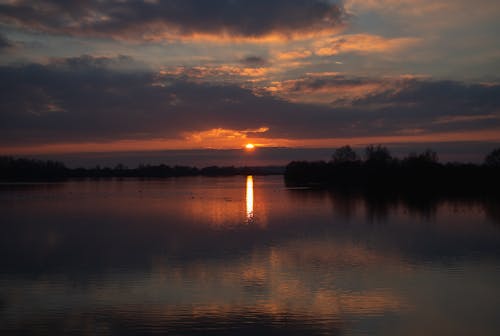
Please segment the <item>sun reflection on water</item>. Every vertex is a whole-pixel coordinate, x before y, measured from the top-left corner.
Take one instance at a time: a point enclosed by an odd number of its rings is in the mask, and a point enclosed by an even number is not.
[[[247,220],[251,220],[253,218],[254,214],[254,203],[253,182],[253,176],[249,175],[248,177],[247,175],[246,188],[246,214]]]

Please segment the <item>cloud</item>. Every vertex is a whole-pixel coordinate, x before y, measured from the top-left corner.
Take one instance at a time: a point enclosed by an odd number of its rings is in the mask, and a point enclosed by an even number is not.
[[[418,15],[427,15],[431,13],[448,10],[455,4],[460,1],[455,0],[451,1],[440,1],[438,2],[430,0],[420,0],[417,6],[413,0],[347,0],[344,2],[347,11],[355,13],[362,11],[387,11],[385,12],[398,11],[405,14]]]
[[[354,15],[364,12],[378,12],[388,14],[395,14],[402,16],[406,19],[418,18],[422,18],[429,24],[429,17],[440,17],[442,22],[432,22],[431,27],[437,24],[448,23],[455,20],[462,20],[465,16],[469,19],[475,21],[478,19],[497,16],[498,10],[498,4],[496,0],[477,0],[475,9],[471,10],[471,2],[468,0],[442,0],[438,1],[430,0],[421,0],[417,3],[413,0],[345,0],[343,3],[346,11]]]
[[[247,56],[241,60],[241,63],[250,67],[262,67],[266,65],[268,63],[266,59],[262,57],[256,56]]]
[[[11,41],[6,37],[0,33],[0,51],[12,48],[14,47],[14,43]]]
[[[439,118],[434,121],[435,124],[442,124],[468,122],[474,121],[485,120],[498,121],[499,118],[500,120],[500,113],[496,115],[495,114],[475,115],[461,115],[445,117]]]
[[[0,4],[0,19],[6,24],[27,29],[67,35],[109,37],[127,39],[163,39],[196,38],[220,39],[229,38],[257,40],[272,37],[292,38],[335,30],[345,20],[342,6],[327,0],[277,0],[273,1],[261,0],[223,0],[207,1],[185,0],[131,1],[74,1],[46,0],[40,1],[22,0]]]
[[[410,37],[394,38],[386,38],[381,36],[368,34],[352,34],[348,35],[342,35],[329,38],[323,39],[315,43],[315,54],[319,56],[330,56],[345,53],[358,53],[362,54],[373,53],[391,53],[401,51],[419,44],[422,40],[419,38]]]
[[[334,73],[328,72],[326,73],[310,73],[303,77],[298,79],[287,80],[279,82],[274,82],[266,88],[268,92],[279,96],[289,101],[301,103],[313,103],[339,105],[344,105],[378,91],[387,91],[392,84],[388,81],[384,81],[366,78],[354,77],[350,77],[340,73]]]
[[[85,56],[80,59],[57,60],[46,65],[32,64],[0,67],[0,141],[3,146],[13,146],[87,142],[102,143],[113,141],[144,141],[154,139],[173,139],[178,143],[189,141],[187,135],[209,138],[214,130],[226,130],[223,136],[255,138],[272,143],[272,139],[281,139],[300,145],[300,139],[313,139],[375,137],[414,135],[415,129],[430,142],[436,133],[463,134],[463,141],[467,140],[467,132],[491,134],[500,130],[500,84],[468,84],[452,81],[436,81],[412,77],[376,79],[349,77],[338,74],[323,76],[312,74],[300,79],[281,83],[281,90],[272,94],[264,90],[258,93],[235,84],[198,81],[183,74],[166,73],[160,76],[156,73],[144,70],[126,71],[116,67],[125,57],[105,59]],[[331,99],[336,104],[308,101],[307,96],[313,96],[319,92],[326,99]],[[341,105],[338,99],[345,99]]]
[[[188,142],[195,143],[200,146],[214,148],[227,148],[235,145],[235,141],[246,142],[249,137],[253,137],[260,136],[270,130],[268,127],[261,127],[257,129],[249,129],[239,130],[219,128],[185,133],[185,137]]]
[[[72,57],[50,58],[50,67],[61,70],[80,72],[105,70],[120,71],[127,71],[146,70],[150,68],[147,65],[138,61],[131,57],[126,55],[118,55],[114,57],[100,56],[94,56],[86,54],[76,57]]]
[[[247,80],[254,80],[257,78],[265,76],[273,70],[272,68],[258,65],[257,62],[251,62],[251,64],[243,64],[247,66],[229,64],[215,65],[209,65],[189,67],[180,66],[176,67],[167,67],[159,71],[159,78],[167,76],[174,76],[191,80],[197,80],[207,82],[215,82],[219,83],[232,82],[239,82]],[[159,82],[160,85],[163,85]]]
[[[27,143],[67,141],[105,141],[119,139],[141,139],[157,137],[174,138],[183,138],[183,132],[223,127],[230,129],[260,128],[262,124],[251,116],[254,110],[265,110],[267,105],[280,104],[273,98],[257,97],[250,91],[234,85],[197,82],[189,78],[167,74],[160,76],[156,73],[144,71],[123,71],[115,64],[129,63],[125,57],[111,58],[84,56],[80,58],[58,59],[46,65],[34,64],[19,66],[0,66],[0,73],[3,80],[0,86],[0,126],[2,143]],[[259,69],[248,68],[255,72]]]
[[[306,49],[301,49],[299,50],[295,50],[277,53],[276,56],[279,60],[286,60],[303,59],[312,56],[312,52]]]

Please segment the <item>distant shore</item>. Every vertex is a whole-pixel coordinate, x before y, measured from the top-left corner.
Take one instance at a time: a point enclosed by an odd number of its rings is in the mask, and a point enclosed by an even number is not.
[[[225,167],[213,166],[201,168],[186,166],[170,166],[162,164],[158,165],[140,165],[135,168],[129,168],[120,164],[113,167],[73,168],[66,167],[64,163],[56,161],[48,161],[8,157],[0,157],[0,181],[30,181],[59,180],[85,178],[161,178],[191,176],[223,176],[246,175],[279,175],[284,173],[285,167],[277,166],[245,167],[223,166]]]
[[[436,152],[429,149],[419,154],[413,153],[402,159],[392,157],[388,149],[382,146],[371,146],[366,147],[363,159],[349,146],[344,146],[335,150],[330,161],[292,161],[285,167],[278,166],[244,167],[224,166],[226,167],[213,166],[201,168],[187,166],[149,165],[140,165],[135,168],[129,168],[119,163],[116,167],[68,168],[64,163],[56,161],[47,161],[0,156],[0,181],[47,181],[73,179],[130,178],[163,178],[189,176],[281,175],[283,173],[286,186],[342,190],[352,192],[400,193],[443,196],[448,195],[500,195],[500,149],[496,149],[486,156],[483,164],[459,163],[440,163]]]

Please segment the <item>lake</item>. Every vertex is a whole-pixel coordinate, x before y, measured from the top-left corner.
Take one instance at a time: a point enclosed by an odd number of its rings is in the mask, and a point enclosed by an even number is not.
[[[500,202],[489,199],[420,199],[411,195],[406,198],[286,188],[282,176],[176,178],[159,180],[111,180],[0,184],[0,334],[131,335],[493,335],[500,335]]]

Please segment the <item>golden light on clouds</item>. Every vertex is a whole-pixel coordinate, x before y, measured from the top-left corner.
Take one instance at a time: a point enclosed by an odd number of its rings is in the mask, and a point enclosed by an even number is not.
[[[257,129],[252,129],[236,130],[232,129],[216,128],[203,131],[187,133],[185,137],[188,142],[192,143],[196,143],[206,148],[208,147],[213,148],[237,148],[244,145],[246,149],[254,149],[255,144],[247,142],[249,135],[253,138],[261,135],[269,131],[269,127],[261,127]],[[254,146],[251,148],[248,145]]]
[[[414,37],[394,38],[386,38],[378,35],[366,34],[347,34],[328,38],[314,42],[315,54],[319,56],[330,56],[345,53],[392,53],[406,49],[418,45],[422,40],[419,38]]]
[[[222,65],[214,65],[206,64],[208,65],[200,66],[186,67],[184,66],[168,67],[161,69],[158,73],[159,78],[166,76],[187,76],[192,79],[210,79],[219,78],[236,77],[249,78],[262,77],[272,72],[272,68],[262,67],[245,67],[237,65],[226,64]]]
[[[235,133],[237,135],[242,131],[225,132],[221,133],[229,136],[221,139],[204,140],[203,136],[199,137],[201,132],[195,133],[197,140],[189,139],[177,139],[159,138],[144,140],[120,140],[105,142],[58,143],[26,146],[0,146],[0,151],[6,155],[19,154],[81,153],[86,152],[100,153],[105,152],[143,151],[187,149],[241,149],[247,143],[246,136],[233,137]],[[412,143],[417,143],[461,141],[465,138],[469,141],[500,141],[500,129],[493,129],[484,131],[475,131],[428,133],[423,130],[416,135],[415,132],[386,136],[333,137],[329,138],[309,138],[299,139],[275,138],[260,136],[252,137],[252,142],[260,147],[285,147],[308,148],[325,148],[342,146],[348,144],[352,146],[361,146],[371,144]],[[205,132],[212,133],[213,130]]]
[[[282,52],[278,52],[276,55],[277,59],[282,60],[286,60],[301,59],[306,58],[312,56],[312,52],[310,50],[304,49],[300,49],[302,50],[297,50]]]
[[[225,30],[218,31],[213,33],[207,32],[192,32],[187,34],[165,26],[159,27],[151,32],[146,32],[141,34],[133,33],[128,34],[126,39],[133,39],[145,40],[151,42],[163,42],[167,41],[172,42],[197,43],[232,44],[285,44],[294,41],[300,41],[338,34],[345,29],[345,25],[339,23],[335,26],[315,27],[310,29],[294,30],[280,30],[270,31],[265,34],[259,35],[246,35],[238,34]],[[124,39],[123,36],[116,36],[117,39]]]
[[[359,82],[350,82],[349,78],[345,78],[335,73],[331,73],[331,75],[319,76],[311,74],[306,78],[272,82],[272,84],[264,89],[271,94],[292,102],[301,103],[305,103],[332,104],[338,101],[344,104],[351,101],[368,96],[377,92],[381,92],[393,87],[398,83],[369,81]],[[310,80],[320,76],[321,85],[316,85]]]

